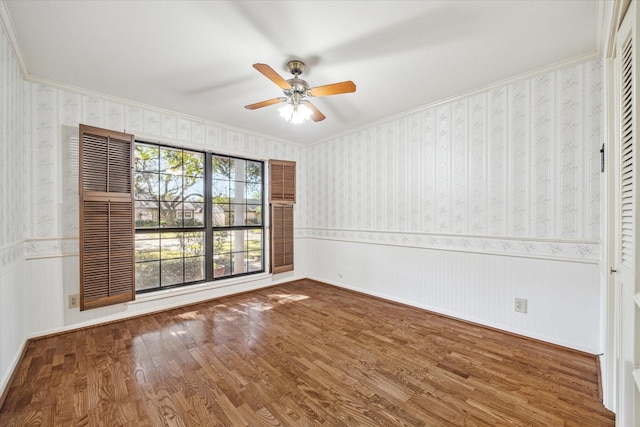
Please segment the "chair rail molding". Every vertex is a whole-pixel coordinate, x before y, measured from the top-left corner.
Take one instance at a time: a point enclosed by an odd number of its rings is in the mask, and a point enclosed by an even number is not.
[[[484,236],[443,234],[356,230],[316,228],[298,228],[296,238],[304,238],[343,241],[366,244],[397,246],[433,250],[441,250],[507,256],[523,257],[598,264],[600,260],[600,242],[593,240],[573,240]]]

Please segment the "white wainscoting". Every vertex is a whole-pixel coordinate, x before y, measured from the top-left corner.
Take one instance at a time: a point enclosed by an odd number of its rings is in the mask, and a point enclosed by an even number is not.
[[[595,354],[600,353],[600,293],[599,268],[597,264],[546,259],[487,254],[309,238],[307,242],[308,256],[314,260],[308,267],[308,277],[321,281],[440,313]],[[528,299],[528,312],[524,314],[513,311],[515,297]]]
[[[308,239],[309,277],[593,353],[601,353],[601,246],[600,147],[603,141],[602,62],[597,60],[553,70],[408,113],[311,146],[306,151],[306,221],[298,237]],[[529,300],[529,314],[513,312],[515,296]]]
[[[67,309],[67,296],[78,292],[79,261],[77,255],[70,254],[60,257],[33,257],[26,260],[27,270],[23,287],[29,302],[29,314],[26,319],[27,338],[66,331],[148,313],[164,310],[229,295],[266,287],[280,283],[305,277],[299,268],[294,271],[276,275],[266,273],[257,275],[193,285],[188,287],[169,289],[147,294],[138,295],[135,301],[80,312],[79,308]]]
[[[0,394],[4,390],[24,345],[27,330],[24,322],[29,313],[27,309],[24,291],[25,276],[24,243],[25,230],[27,226],[28,197],[27,190],[34,177],[26,168],[31,151],[27,141],[31,126],[29,84],[23,81],[17,61],[3,25],[0,25]],[[0,14],[4,13],[4,5],[0,3]]]
[[[4,389],[17,363],[23,347],[27,333],[26,319],[32,314],[26,307],[24,285],[26,281],[26,264],[23,259],[19,259],[0,269],[0,395]]]

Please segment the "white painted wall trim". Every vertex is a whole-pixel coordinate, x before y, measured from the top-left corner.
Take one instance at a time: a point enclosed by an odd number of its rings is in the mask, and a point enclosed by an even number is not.
[[[191,294],[196,295],[200,292],[216,289],[225,288],[252,282],[261,281],[272,278],[273,274],[267,272],[249,276],[245,276],[215,281],[160,290],[152,292],[136,295],[136,300],[126,303],[129,306],[170,298],[178,296]]]
[[[393,246],[434,250],[438,250],[541,259],[598,264],[600,260],[600,242],[592,240],[573,240],[507,237],[497,236],[482,236],[446,234],[398,232],[317,228],[299,228],[296,237],[303,238]]]
[[[8,385],[9,381],[16,370],[20,361],[21,361],[21,357],[29,340],[25,340],[20,347],[16,353],[10,364],[5,372],[5,374],[0,380],[0,394],[4,393],[5,389]]]
[[[52,258],[72,256],[79,256],[79,241],[77,237],[53,237],[51,238],[35,238],[27,239],[24,243],[24,256],[26,260],[30,260],[46,258]]]
[[[79,237],[52,237],[50,238],[33,238],[4,248],[0,248],[0,270],[11,262],[22,257],[27,260],[35,260],[49,258],[55,258],[79,256]],[[303,238],[296,227],[296,239]],[[269,253],[265,250],[265,259],[268,259]],[[265,232],[269,232],[268,227],[265,227]],[[264,239],[268,242],[268,234]]]
[[[612,51],[607,51],[607,58],[603,61],[605,93],[604,112],[605,116],[604,125],[605,155],[605,172],[602,176],[601,213],[601,226],[603,262],[601,266],[602,310],[601,330],[604,352],[600,366],[603,392],[603,403],[607,409],[615,412],[618,398],[617,394],[616,361],[617,348],[616,343],[620,341],[619,333],[616,329],[615,312],[616,312],[615,277],[609,270],[615,265],[615,203],[609,203],[615,193],[615,151],[613,146],[615,139],[615,86],[614,82],[615,66]],[[610,42],[615,46],[615,15],[612,11],[611,18],[611,27],[614,31]],[[615,2],[616,6],[620,6],[620,2]]]
[[[400,119],[404,117],[449,103],[464,99],[524,80],[533,78],[544,74],[561,70],[565,68],[581,64],[600,59],[601,55],[599,52],[592,52],[587,54],[556,63],[549,66],[524,73],[464,92],[457,95],[432,102],[413,109],[392,115],[378,120],[323,139],[314,143],[309,144],[310,147],[349,135],[390,122]]]
[[[273,286],[302,278],[290,275],[278,275],[279,277],[266,273],[252,279],[245,277],[219,283],[214,282],[180,288],[142,295],[134,301],[107,307],[103,309],[99,308],[91,310],[91,314],[98,314],[89,320],[78,322],[60,327],[42,330],[28,334],[27,339],[33,339],[53,334],[57,334],[117,321],[204,302],[236,294]],[[121,311],[100,316],[99,312],[113,311],[117,307]]]
[[[316,239],[307,239],[308,255],[315,262],[306,269],[307,277],[329,283],[357,289],[363,292],[489,326],[596,354],[603,352],[599,338],[600,315],[598,265],[594,264],[438,250],[428,250],[395,246]],[[514,309],[514,298],[528,299],[527,313],[517,313]]]
[[[13,52],[18,64],[19,69],[24,80],[28,79],[29,75],[26,64],[22,55],[21,52],[11,16],[7,8],[5,0],[0,0],[0,22],[9,40]]]
[[[497,329],[522,336],[526,338],[530,338],[558,345],[591,354],[596,354],[593,348],[577,345],[576,343],[568,342],[548,336],[521,329],[504,324],[487,322],[482,319],[471,316],[462,315],[456,312],[451,312],[437,307],[424,304],[420,304],[413,301],[383,293],[372,291],[349,285],[321,278],[316,278],[312,276],[310,279],[335,286],[391,301],[414,307],[450,317]]]
[[[19,241],[10,245],[0,248],[0,271],[1,271],[10,266],[10,265],[23,258],[24,254],[24,241]]]

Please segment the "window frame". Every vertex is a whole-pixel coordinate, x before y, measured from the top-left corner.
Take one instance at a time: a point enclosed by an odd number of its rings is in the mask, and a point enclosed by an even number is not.
[[[267,201],[265,191],[265,174],[267,162],[263,160],[248,158],[199,149],[178,146],[136,139],[133,145],[133,160],[135,161],[138,145],[142,145],[162,149],[170,149],[198,153],[203,155],[204,163],[203,180],[204,192],[203,196],[204,212],[204,222],[202,226],[185,226],[183,221],[182,227],[164,227],[159,223],[154,227],[138,228],[135,223],[136,213],[133,222],[135,237],[145,234],[182,233],[203,232],[204,277],[200,280],[162,285],[162,258],[159,254],[158,286],[140,289],[136,285],[135,294],[140,295],[168,289],[224,280],[262,273],[266,272],[268,251],[268,228],[265,222],[265,208]],[[214,225],[213,216],[214,197],[212,189],[214,180],[213,165],[214,156],[251,162],[260,163],[260,187],[261,201],[259,205],[245,203],[245,213],[247,205],[260,206],[260,224],[231,225],[223,227]],[[250,230],[259,229],[261,238],[260,259],[261,264],[260,269],[233,274],[232,270],[229,274],[219,277],[214,274],[214,232],[223,229],[230,232],[241,230]],[[132,161],[132,187],[139,172]],[[143,200],[136,198],[134,193],[134,203]],[[184,269],[185,256],[183,252],[182,260]],[[157,174],[162,172],[159,165]],[[136,269],[139,262],[135,262]],[[183,281],[185,276],[183,269]]]

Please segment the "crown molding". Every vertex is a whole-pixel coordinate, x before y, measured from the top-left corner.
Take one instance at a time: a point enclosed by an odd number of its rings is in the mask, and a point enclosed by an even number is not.
[[[599,27],[601,31],[600,37],[602,54],[604,58],[613,58],[615,54],[615,43],[617,30],[622,19],[623,7],[623,0],[616,0],[611,2],[603,2],[598,4],[603,6],[598,9],[598,10],[601,15],[599,15]]]
[[[610,42],[608,35],[609,25],[606,24],[620,7],[621,0],[615,0],[612,13],[607,1],[597,1],[596,19],[599,24],[597,28],[596,49],[592,52],[552,64],[548,66],[516,75],[446,98],[442,99],[359,126],[307,144],[274,137],[193,116],[86,89],[51,80],[31,74],[22,55],[9,11],[6,5],[6,0],[0,0],[0,22],[9,38],[12,49],[17,59],[22,76],[24,80],[32,83],[74,92],[83,95],[102,99],[106,101],[120,103],[138,108],[151,110],[207,125],[211,125],[233,131],[294,145],[305,148],[320,144],[356,133],[362,130],[370,128],[438,106],[489,91],[493,89],[519,81],[564,68],[598,59],[603,55],[607,55],[609,50],[606,44]]]
[[[138,109],[152,111],[200,124],[212,126],[229,131],[241,133],[245,135],[258,137],[271,141],[275,141],[300,147],[305,147],[306,145],[302,143],[294,141],[263,134],[246,129],[240,128],[191,115],[123,98],[63,83],[38,76],[30,74],[25,80],[31,83],[47,87],[75,93],[79,95],[119,104]],[[123,132],[131,132],[125,129],[122,129]]]
[[[85,96],[100,99],[109,102],[117,103],[136,108],[153,111],[163,114],[171,115],[177,118],[186,120],[204,125],[213,126],[233,132],[237,132],[248,135],[293,145],[300,147],[305,147],[306,145],[299,142],[284,139],[262,134],[245,129],[239,128],[194,116],[134,101],[79,87],[44,78],[30,73],[20,49],[19,43],[14,28],[12,19],[5,0],[0,0],[0,23],[8,37],[13,52],[18,64],[23,80],[34,84],[72,92]]]
[[[432,102],[413,109],[395,114],[334,135],[307,145],[309,147],[321,144],[344,137],[355,134],[363,130],[372,128],[402,118],[452,102],[467,98],[499,88],[520,81],[533,78],[548,73],[557,71],[562,69],[600,59],[602,55],[597,50],[592,52],[566,60],[552,64],[548,66],[506,78],[490,84],[484,85],[457,95]]]
[[[15,32],[13,22],[5,0],[0,0],[0,22],[9,40],[13,52],[18,64],[22,76],[24,80],[29,80],[29,73],[23,56],[20,49],[18,39]]]

